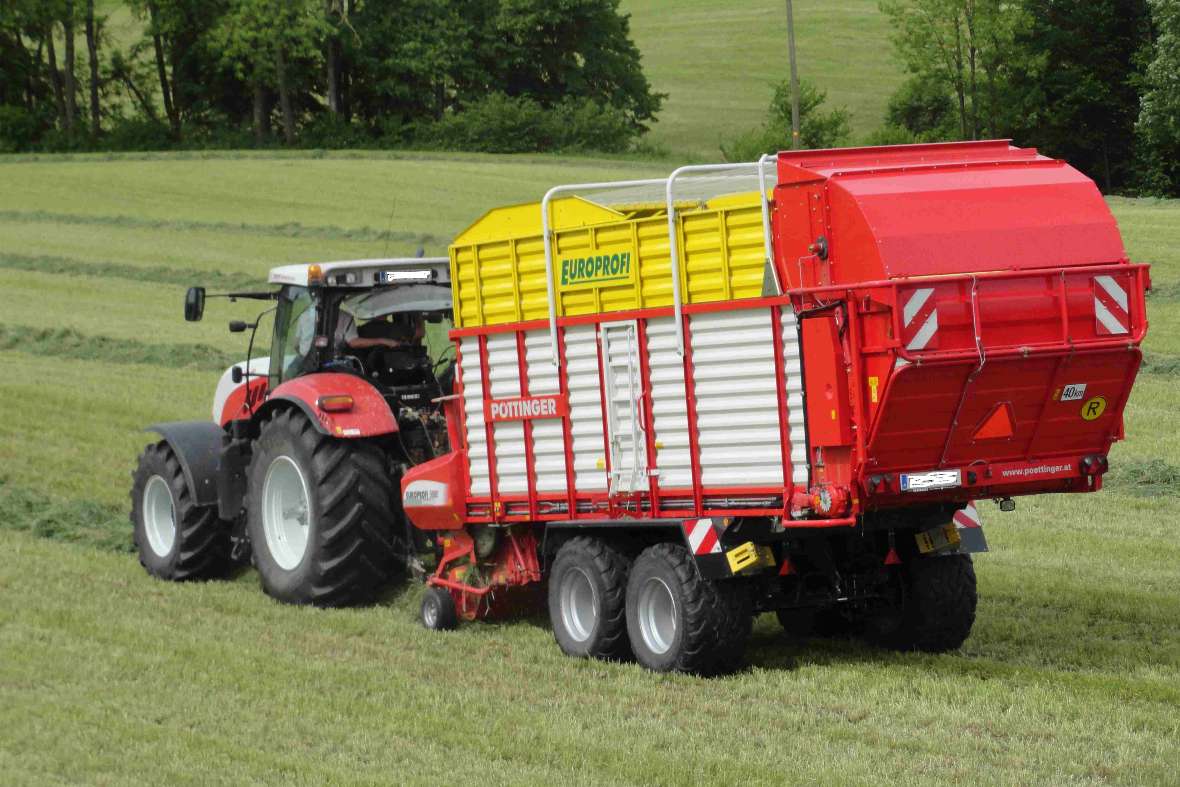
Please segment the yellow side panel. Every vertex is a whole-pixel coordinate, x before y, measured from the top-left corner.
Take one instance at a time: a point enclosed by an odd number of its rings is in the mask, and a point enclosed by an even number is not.
[[[663,214],[650,213],[627,217],[583,200],[562,200],[562,220],[553,233],[554,288],[559,316],[575,316],[673,305],[667,219]],[[493,210],[457,239],[451,250],[456,328],[548,319],[548,307],[543,243],[539,230],[539,208],[536,204]],[[762,293],[764,258],[761,207],[757,192],[728,196],[698,208],[682,210],[677,216],[681,295],[687,304],[759,297]]]

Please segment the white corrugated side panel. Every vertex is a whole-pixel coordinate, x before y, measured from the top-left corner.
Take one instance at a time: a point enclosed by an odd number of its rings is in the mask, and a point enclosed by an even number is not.
[[[608,487],[605,466],[603,423],[596,326],[592,324],[569,326],[564,330],[570,413],[576,489],[580,491],[604,491]]]
[[[536,487],[538,492],[565,492],[566,486],[563,420],[558,417],[531,420]],[[525,345],[529,395],[558,394],[560,387],[556,368],[553,364],[548,330],[536,330],[525,333]]]
[[[783,480],[773,338],[774,327],[767,308],[692,314],[690,326],[699,440],[702,484],[707,487],[782,486]]]
[[[478,343],[478,337],[461,337],[460,342],[461,362],[459,366],[460,381],[463,387],[463,399],[471,490],[472,495],[490,495],[486,438],[483,407],[483,396]]]
[[[789,437],[791,448],[792,478],[795,484],[807,489],[809,482],[809,468],[807,448],[800,338],[796,316],[790,308],[784,308],[781,314],[784,372],[786,380]]]
[[[692,474],[683,359],[677,351],[674,317],[650,318],[647,322],[647,346],[650,375],[656,460],[654,464],[659,470],[659,484],[661,488],[692,488]]]
[[[527,471],[525,453],[523,421],[501,421],[493,424],[494,448],[498,494],[523,494],[528,492]],[[515,333],[488,335],[487,343],[490,396],[493,400],[521,396],[519,364]]]

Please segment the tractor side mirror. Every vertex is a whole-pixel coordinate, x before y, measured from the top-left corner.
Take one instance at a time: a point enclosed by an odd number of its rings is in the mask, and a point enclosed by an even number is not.
[[[186,294],[184,312],[185,320],[191,322],[200,321],[203,316],[206,294],[205,288],[201,287],[190,287]]]
[[[241,333],[247,330],[250,326],[247,322],[239,320],[234,320],[229,322],[228,327],[230,332],[235,333]]]

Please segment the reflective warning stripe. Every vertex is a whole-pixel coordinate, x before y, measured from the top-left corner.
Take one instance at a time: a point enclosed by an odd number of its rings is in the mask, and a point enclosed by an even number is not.
[[[938,328],[938,316],[935,302],[933,298],[934,288],[921,288],[913,291],[904,304],[902,314],[903,334],[906,350],[911,351],[927,349],[936,335]]]
[[[1129,302],[1128,293],[1112,275],[1094,276],[1094,305],[1097,333],[1101,335],[1113,335],[1126,334],[1130,332]]]
[[[973,501],[969,503],[965,508],[955,513],[953,517],[953,523],[959,528],[978,528],[982,526],[981,517]]]
[[[684,523],[685,532],[690,548],[695,555],[714,554],[722,551],[718,536],[712,519],[707,518]]]

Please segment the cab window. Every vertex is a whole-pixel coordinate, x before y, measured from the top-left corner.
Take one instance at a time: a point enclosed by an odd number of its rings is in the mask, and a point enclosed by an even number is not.
[[[306,287],[284,287],[279,296],[272,346],[270,384],[272,388],[283,382],[299,375],[305,360],[311,350],[316,328],[316,309]]]

